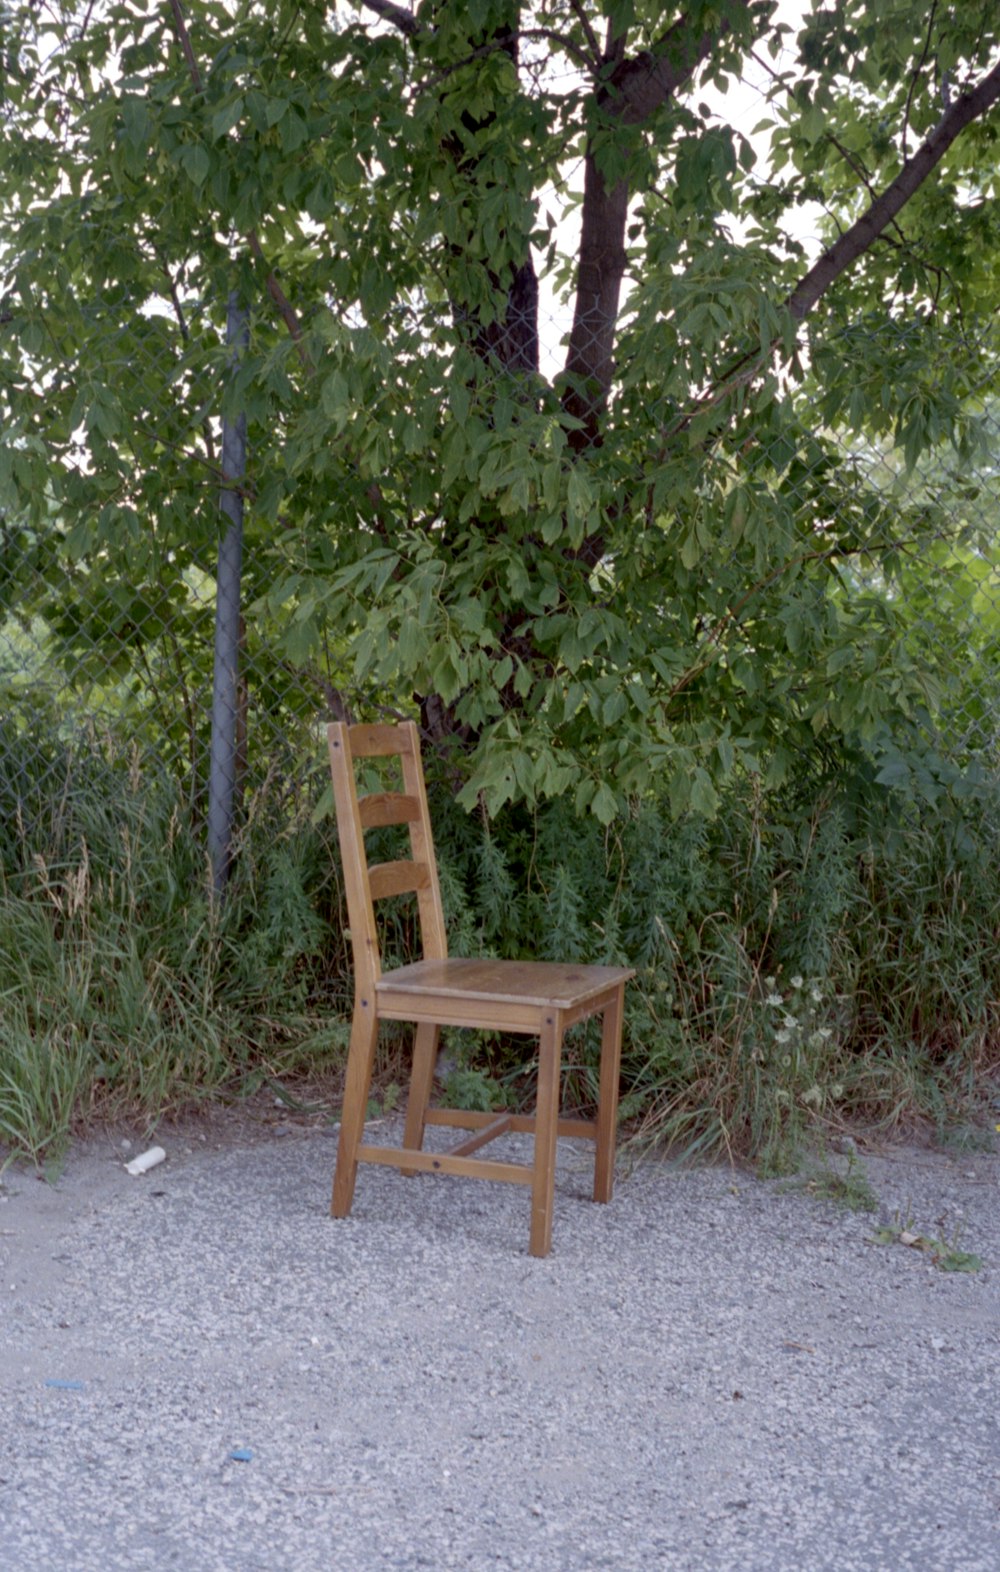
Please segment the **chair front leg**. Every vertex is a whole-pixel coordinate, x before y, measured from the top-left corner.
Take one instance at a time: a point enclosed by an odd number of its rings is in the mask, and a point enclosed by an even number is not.
[[[423,1145],[426,1112],[430,1099],[437,1058],[440,1029],[435,1023],[422,1022],[417,1025],[414,1036],[413,1062],[402,1148],[419,1151]],[[416,1169],[408,1169],[401,1163],[401,1171],[411,1176],[416,1173]]]
[[[357,1000],[352,1024],[338,1147],[331,1204],[331,1216],[345,1218],[351,1210],[357,1169],[357,1151],[362,1140],[377,1039],[378,1024],[374,996]]]
[[[563,1027],[561,1012],[554,1011],[544,1016],[539,1045],[539,1064],[535,1121],[531,1224],[529,1250],[534,1257],[545,1257],[550,1252],[554,1201],[554,1182],[560,1091],[561,1054]]]
[[[595,1202],[610,1202],[613,1190],[624,998],[624,983],[603,1012],[598,1108],[595,1145],[596,1149],[593,1197]]]

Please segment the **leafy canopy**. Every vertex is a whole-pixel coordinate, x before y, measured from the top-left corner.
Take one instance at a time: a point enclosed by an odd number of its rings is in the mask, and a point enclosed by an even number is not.
[[[668,778],[674,808],[715,809],[719,780],[739,764],[779,783],[796,758],[826,750],[879,760],[921,734],[939,697],[893,591],[902,561],[941,531],[938,516],[875,491],[843,451],[852,434],[900,444],[907,465],[941,442],[972,463],[980,436],[973,394],[992,371],[993,342],[979,330],[997,307],[1000,20],[989,2],[924,7],[913,0],[842,0],[789,23],[769,0],[693,0],[684,8],[638,0],[457,0],[407,11],[385,0],[358,5],[119,1],[5,10],[0,107],[0,502],[7,605],[42,614],[67,665],[114,660],[143,705],[153,689],[191,711],[219,524],[220,411],[245,409],[250,430],[245,602],[261,707],[314,711],[333,685],[358,709],[419,705],[429,733],[461,747],[462,800],[488,806],[573,792],[577,807],[609,822],[624,796]],[[223,345],[226,300],[234,288],[252,311],[250,346],[234,372]],[[748,73],[764,84],[760,128],[731,122],[727,91]]]

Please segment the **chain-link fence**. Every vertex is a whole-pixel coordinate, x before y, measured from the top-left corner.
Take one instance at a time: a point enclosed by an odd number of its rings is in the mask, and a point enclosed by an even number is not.
[[[0,455],[8,470],[30,463],[44,494],[30,516],[9,511],[0,520],[0,694],[4,767],[15,773],[54,731],[66,739],[114,730],[181,785],[190,808],[204,821],[216,866],[224,866],[227,826],[247,789],[277,767],[291,775],[315,743],[318,722],[341,709],[344,665],[336,656],[336,605],[315,605],[297,655],[305,594],[315,595],[317,550],[331,550],[304,524],[279,520],[263,552],[259,538],[241,539],[245,413],[238,412],[240,313],[231,318],[227,349],[224,307],[186,302],[170,314],[132,316],[125,300],[93,306],[93,333],[104,338],[107,384],[146,384],[142,397],[109,404],[98,387],[69,420],[106,439],[110,476],[91,473],[93,446],[74,455],[72,433],[64,445],[60,483],[47,488],[40,458],[8,440]],[[839,452],[837,484],[847,510],[879,512],[880,563],[869,548],[844,557],[850,585],[906,616],[908,656],[927,677],[928,723],[944,753],[963,768],[973,760],[992,768],[1000,723],[1000,587],[997,530],[1000,520],[1000,371],[966,400],[966,450],[942,440],[909,457],[901,442],[824,429],[824,465],[833,439]],[[268,595],[279,563],[286,583],[310,582],[283,607]],[[808,383],[798,395],[802,426],[822,422]],[[122,430],[123,409],[142,409],[133,431]]]
[[[13,418],[0,441],[0,478],[21,504],[0,508],[0,767],[8,780],[7,805],[19,803],[18,780],[58,797],[67,753],[129,753],[143,768],[171,781],[206,841],[217,885],[224,881],[233,824],[244,810],[252,752],[256,781],[301,755],[322,705],[313,667],[270,656],[250,610],[261,576],[242,572],[246,415],[234,393],[247,336],[247,312],[237,304],[200,301],[175,291],[156,302],[119,295],[82,306],[88,354],[54,365],[49,355],[38,370],[27,333],[11,357],[39,399],[51,393],[53,414],[24,435]]]
[[[266,591],[279,556],[288,582],[314,565],[317,543],[304,526],[276,530],[262,564],[240,567],[260,543],[242,541],[243,414],[235,413],[241,318],[231,316],[227,349],[224,311],[186,303],[171,315],[131,317],[124,301],[93,307],[93,333],[106,336],[107,382],[145,381],[165,395],[159,409],[143,398],[145,429],[121,430],[122,408],[102,403],[99,388],[79,418],[114,446],[120,494],[109,498],[107,478],[89,474],[86,454],[74,461],[70,439],[61,482],[30,518],[8,512],[0,521],[0,705],[4,770],[37,772],[47,739],[93,738],[112,731],[173,779],[205,829],[217,874],[225,868],[230,824],[247,790],[278,768],[291,776],[314,755],[319,721],[340,710],[342,667],[330,652],[336,625],[335,607],[315,606],[308,646],[296,659],[295,633]],[[936,742],[957,767],[994,766],[1000,720],[1000,588],[997,530],[1000,520],[1000,372],[967,400],[974,437],[963,454],[947,441],[931,444],[910,462],[901,444],[840,432],[838,485],[859,510],[877,506],[884,520],[919,520],[916,535],[901,527],[891,576],[864,551],[847,568],[854,587],[906,614],[908,656],[926,675]],[[2,450],[8,468],[26,460],[14,440]],[[806,426],[814,394],[807,385],[798,396]]]

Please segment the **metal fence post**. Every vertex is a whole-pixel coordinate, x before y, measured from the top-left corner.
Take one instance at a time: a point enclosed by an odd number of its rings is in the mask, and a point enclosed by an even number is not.
[[[222,896],[230,868],[238,741],[237,737],[243,519],[243,498],[241,486],[246,467],[246,416],[240,412],[234,419],[224,418],[222,432],[222,468],[224,484],[219,504],[228,523],[219,547],[216,595],[213,690],[208,797],[208,840],[214,891]],[[233,291],[228,300],[226,341],[231,353],[230,365],[235,369],[248,338],[248,314]]]

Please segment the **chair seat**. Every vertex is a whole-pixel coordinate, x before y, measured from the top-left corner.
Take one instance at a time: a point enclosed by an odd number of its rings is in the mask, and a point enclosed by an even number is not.
[[[392,996],[431,997],[495,1006],[514,1001],[522,1005],[566,1011],[593,1005],[594,1001],[629,980],[634,974],[629,968],[534,961],[450,958],[413,963],[383,974],[375,986],[381,1002],[389,1002]]]

